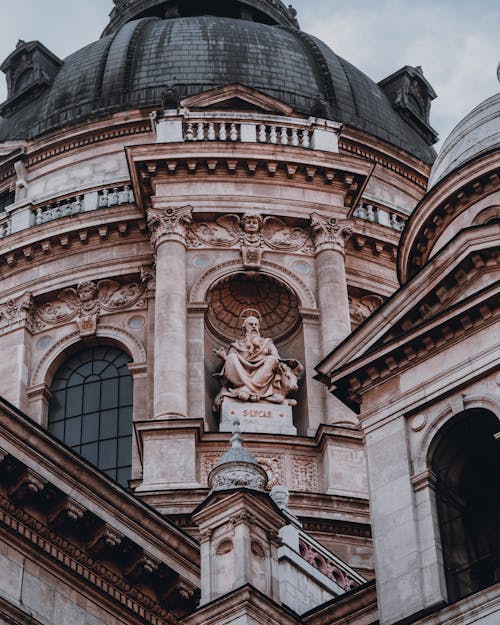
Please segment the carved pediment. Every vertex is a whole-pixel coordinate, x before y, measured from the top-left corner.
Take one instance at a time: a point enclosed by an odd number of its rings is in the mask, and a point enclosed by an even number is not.
[[[181,106],[190,109],[195,109],[199,108],[208,109],[213,108],[219,110],[226,108],[232,110],[237,109],[251,111],[258,111],[276,115],[289,116],[293,113],[293,108],[277,99],[240,84],[236,83],[217,88],[186,98],[181,101]]]

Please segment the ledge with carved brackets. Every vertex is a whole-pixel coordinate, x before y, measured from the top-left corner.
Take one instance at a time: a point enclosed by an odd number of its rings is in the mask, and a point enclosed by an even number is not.
[[[125,147],[135,195],[139,207],[145,210],[151,207],[152,199],[162,194],[157,192],[158,185],[200,178],[206,179],[239,181],[244,185],[245,180],[264,180],[281,185],[298,184],[329,189],[341,196],[345,207],[352,208],[358,205],[360,196],[373,169],[372,163],[348,156],[317,153],[301,148],[295,148],[292,156],[287,146],[259,144],[226,144],[218,142],[193,142],[173,144],[154,144]]]
[[[53,571],[70,587],[86,595],[92,594],[115,609],[130,624],[172,625],[176,622],[172,610],[178,616],[193,610],[196,604],[199,581],[199,550],[196,542],[178,530],[161,516],[145,506],[32,423],[28,418],[1,401],[1,418],[0,436],[0,533],[4,541],[13,544],[41,567]]]

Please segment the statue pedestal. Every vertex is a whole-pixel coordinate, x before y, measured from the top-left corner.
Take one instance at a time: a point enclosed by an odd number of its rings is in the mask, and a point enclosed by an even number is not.
[[[246,402],[239,400],[225,397],[222,403],[221,410],[221,419],[219,429],[220,432],[232,432],[234,419],[239,419],[241,431],[249,433],[264,433],[290,435],[296,435],[297,431],[293,423],[292,407],[286,404],[276,404],[261,402],[256,403],[252,402]]]

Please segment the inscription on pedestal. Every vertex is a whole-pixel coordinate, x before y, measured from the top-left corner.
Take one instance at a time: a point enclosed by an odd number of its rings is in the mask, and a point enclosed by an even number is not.
[[[229,432],[233,431],[233,423],[236,418],[240,421],[240,427],[242,432],[258,433],[272,433],[296,435],[297,431],[293,424],[292,407],[286,404],[275,404],[263,402],[252,403],[226,397],[222,403],[220,429],[221,432]]]

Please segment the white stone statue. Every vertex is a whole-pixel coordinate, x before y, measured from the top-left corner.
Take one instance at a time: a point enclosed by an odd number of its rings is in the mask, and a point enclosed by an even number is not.
[[[245,318],[243,325],[243,338],[232,343],[228,351],[220,347],[213,351],[224,361],[224,365],[220,373],[216,374],[220,379],[222,387],[214,402],[215,409],[219,409],[225,397],[237,399],[246,402],[266,402],[294,406],[297,402],[293,399],[287,399],[287,395],[298,390],[298,379],[304,369],[297,360],[292,359],[282,360],[271,338],[263,338],[260,333],[260,321],[254,314]]]

